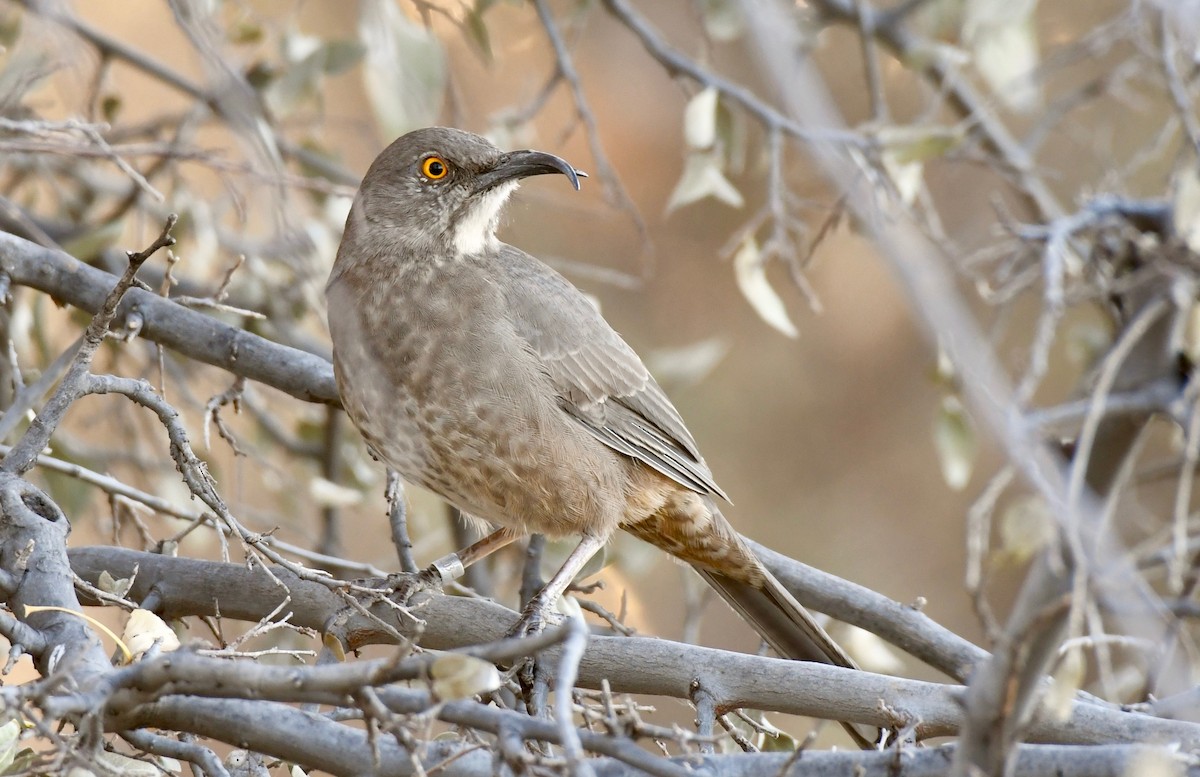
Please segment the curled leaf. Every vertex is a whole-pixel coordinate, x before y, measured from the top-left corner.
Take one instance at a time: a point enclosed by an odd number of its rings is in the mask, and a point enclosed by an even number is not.
[[[179,649],[180,643],[177,635],[160,617],[148,610],[138,608],[131,612],[122,635],[122,640],[133,655],[134,661],[157,644],[162,652],[171,652]]]
[[[106,570],[102,570],[97,581],[97,586],[100,590],[118,597],[124,597],[133,585],[133,577],[116,579]]]
[[[55,605],[25,605],[25,612],[26,618],[31,614],[44,611],[53,612],[61,612],[81,618],[111,638],[123,654],[126,663],[133,661],[133,655],[127,646],[114,632],[101,622],[84,613]]]
[[[747,237],[735,255],[733,260],[737,284],[743,295],[762,319],[769,325],[789,337],[796,338],[799,333],[789,317],[782,301],[767,279],[764,265],[758,246],[752,238]]]
[[[690,154],[686,161],[684,170],[669,199],[666,210],[670,213],[679,208],[706,198],[711,197],[735,208],[740,208],[744,203],[742,195],[724,175],[720,157],[713,153],[697,153]]]

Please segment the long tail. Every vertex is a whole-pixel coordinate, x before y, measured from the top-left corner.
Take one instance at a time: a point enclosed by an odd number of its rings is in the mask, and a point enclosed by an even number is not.
[[[765,578],[761,588],[696,566],[696,570],[780,655],[793,659],[810,661],[857,669],[857,665],[814,619],[812,615],[764,568]],[[861,749],[873,749],[881,738],[881,730],[866,725],[842,722],[842,726]]]
[[[783,657],[857,669],[857,665],[767,569],[711,501],[706,498],[701,508],[705,513],[698,519],[694,495],[685,494],[685,500],[669,506],[639,523],[625,526],[626,530],[688,563]],[[855,742],[864,749],[872,749],[882,736],[875,727],[843,722],[843,726]]]

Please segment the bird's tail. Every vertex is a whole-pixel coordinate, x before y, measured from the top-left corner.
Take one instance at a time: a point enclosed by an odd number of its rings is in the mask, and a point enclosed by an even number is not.
[[[695,515],[679,510],[665,509],[636,524],[624,526],[626,530],[690,564],[781,656],[857,669],[857,665],[767,569],[711,501],[705,499],[703,529],[698,531]],[[842,722],[843,726],[860,747],[871,749],[880,739],[880,731],[872,727]]]
[[[797,602],[769,571],[762,569],[765,574],[762,587],[696,566],[697,571],[725,600],[738,613],[781,655],[793,659],[810,661],[857,669],[857,665],[814,619],[810,612]],[[873,749],[881,738],[880,730],[871,726],[842,722],[843,727],[858,746],[864,749]]]

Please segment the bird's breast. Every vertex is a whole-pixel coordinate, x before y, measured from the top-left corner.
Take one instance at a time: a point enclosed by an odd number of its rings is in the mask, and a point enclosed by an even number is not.
[[[596,521],[614,525],[620,516],[604,500],[621,489],[621,472],[613,456],[562,411],[542,364],[514,329],[505,303],[485,276],[473,272],[393,279],[351,292],[332,285],[328,292],[337,379],[346,410],[378,458],[410,480],[436,492],[465,510],[495,523],[558,535],[578,531]]]

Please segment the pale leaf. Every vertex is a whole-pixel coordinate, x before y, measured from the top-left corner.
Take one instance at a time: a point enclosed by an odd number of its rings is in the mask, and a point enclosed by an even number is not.
[[[963,37],[972,50],[975,66],[993,91],[1008,108],[1020,111],[1030,111],[1037,107],[1042,97],[1034,75],[1040,61],[1033,16],[1038,0],[969,0],[964,25]]]
[[[743,295],[762,319],[769,325],[789,337],[796,338],[799,333],[789,317],[782,300],[771,286],[766,276],[765,268],[757,245],[752,239],[747,238],[734,256],[733,262],[738,286]]]
[[[960,400],[952,394],[943,399],[936,418],[933,432],[934,442],[944,480],[950,488],[957,491],[964,489],[971,477],[977,452],[977,441],[974,428]]]
[[[137,609],[131,612],[122,635],[122,641],[136,659],[157,644],[162,652],[171,652],[179,649],[180,642],[176,634],[159,616],[145,609]]]
[[[912,205],[920,191],[923,181],[923,164],[919,162],[900,162],[892,152],[885,150],[882,154],[882,162],[885,169],[902,202],[906,205]]]
[[[708,376],[728,353],[731,345],[725,338],[713,337],[680,347],[656,349],[648,355],[647,364],[660,382],[668,382],[681,385],[694,385]]]
[[[1068,649],[1054,674],[1049,688],[1043,702],[1046,711],[1052,719],[1060,723],[1065,723],[1070,717],[1076,695],[1082,686],[1086,670],[1086,660],[1081,649],[1077,646]]]
[[[900,126],[884,128],[877,133],[877,138],[883,148],[881,160],[888,175],[904,203],[911,205],[920,191],[923,181],[923,163],[941,157],[962,143],[965,136],[961,129],[932,126]]]
[[[158,767],[152,763],[131,758],[115,752],[101,750],[95,754],[95,761],[104,767],[104,771],[124,777],[161,777],[161,773]]]
[[[494,665],[481,659],[460,654],[449,653],[438,657],[430,666],[431,690],[435,697],[440,700],[464,699],[495,690],[501,686],[501,679],[498,671]]]
[[[716,139],[717,123],[718,91],[712,87],[708,87],[695,95],[690,99],[684,111],[684,134],[687,145],[694,150],[705,150],[712,147]]]
[[[728,42],[739,38],[745,30],[745,20],[740,3],[733,0],[700,0],[699,7],[706,33],[713,41]]]
[[[1053,542],[1056,536],[1056,528],[1053,516],[1040,497],[1027,496],[1016,500],[1005,509],[1000,520],[1000,540],[1002,549],[1019,564],[1025,561],[1033,555]]]
[[[1184,241],[1191,251],[1200,253],[1200,166],[1193,164],[1186,164],[1178,171],[1174,180],[1172,203],[1172,218],[1175,231]]]
[[[18,720],[12,719],[0,726],[0,773],[12,765],[15,759],[18,748],[19,737],[21,732],[21,726]]]
[[[763,752],[785,752],[792,753],[796,751],[798,746],[798,741],[785,732],[780,731],[772,735],[768,735],[764,734],[760,739],[760,750]]]
[[[363,493],[357,489],[341,485],[322,477],[314,477],[309,482],[309,493],[317,506],[339,508],[355,506],[361,503],[363,499]]]
[[[130,589],[133,583],[133,577],[116,579],[106,570],[102,570],[97,581],[97,587],[104,592],[120,597],[124,597]]]
[[[1129,761],[1123,772],[1123,777],[1182,777],[1190,773],[1189,767],[1191,758],[1180,753],[1171,751],[1164,747],[1142,747],[1131,754]]]
[[[558,598],[555,604],[556,611],[569,618],[583,618],[583,609],[578,602],[573,596],[563,595]]]
[[[898,674],[904,670],[904,663],[897,654],[884,640],[874,633],[856,626],[846,625],[838,635],[838,640],[863,670],[879,674]]]
[[[1098,320],[1073,322],[1066,332],[1065,350],[1068,361],[1079,367],[1090,368],[1107,352],[1112,342],[1112,330]]]
[[[414,129],[435,123],[441,107],[446,79],[445,54],[438,39],[425,28],[409,20],[394,0],[364,0],[361,6],[359,27],[360,39],[365,47],[363,72],[366,90],[380,128],[387,137],[395,137]]]
[[[679,208],[706,198],[711,197],[739,209],[744,201],[741,194],[728,180],[723,173],[721,160],[715,154],[703,153],[693,153],[687,158],[682,175],[668,201],[666,212],[670,213]]]

